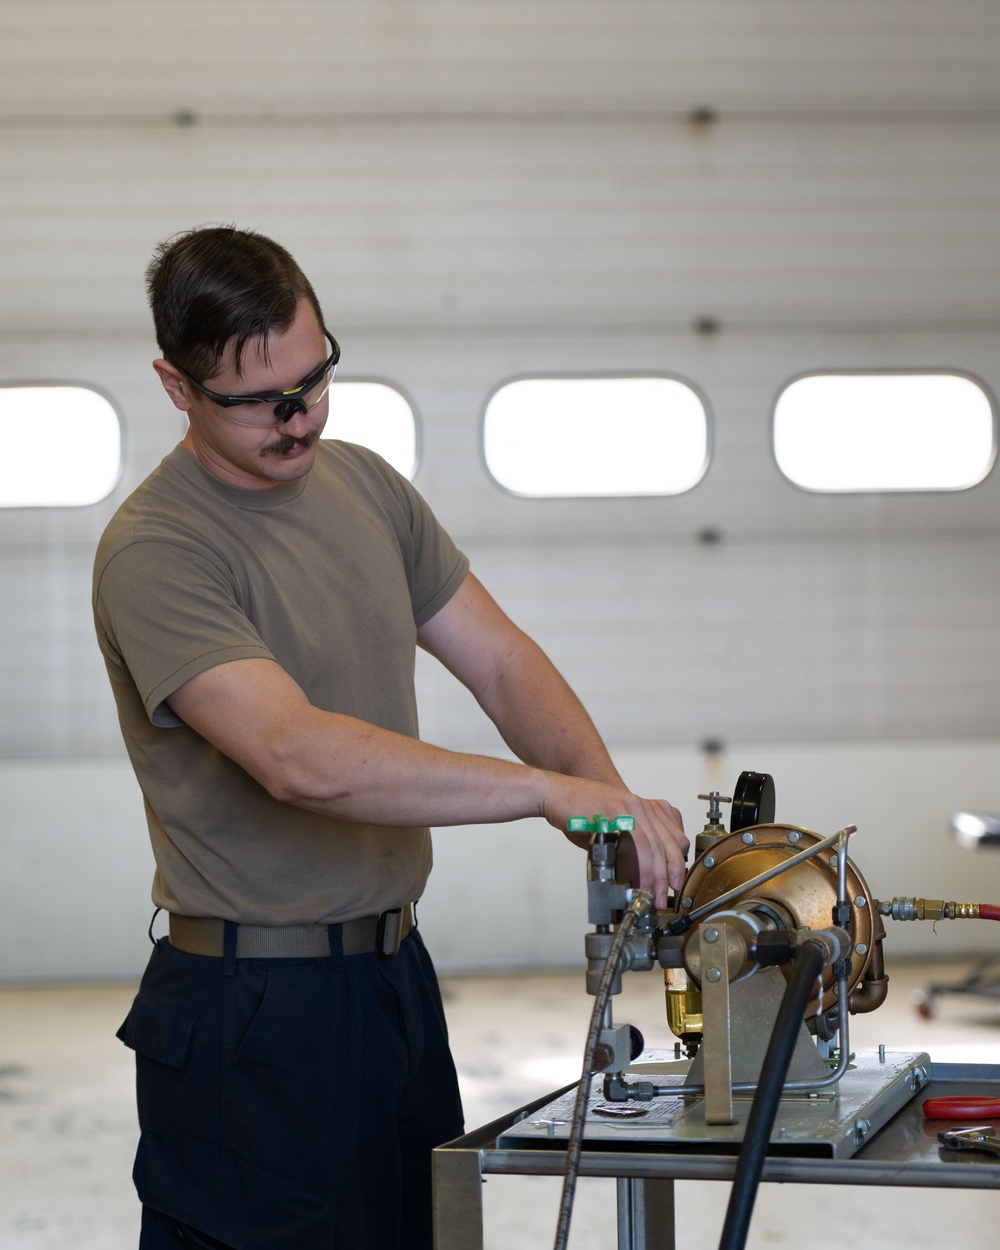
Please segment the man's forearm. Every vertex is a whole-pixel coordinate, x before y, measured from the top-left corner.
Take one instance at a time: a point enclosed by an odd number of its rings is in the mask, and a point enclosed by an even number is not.
[[[546,782],[539,770],[500,760],[448,751],[344,714],[325,711],[310,704],[301,688],[273,660],[249,659],[217,666],[198,675],[170,697],[171,708],[191,727],[246,770],[277,800],[347,820],[386,825],[460,824],[479,820],[502,821],[541,814],[545,803]]]
[[[447,751],[341,716],[315,711],[302,721],[301,735],[286,735],[274,760],[282,785],[269,784],[270,792],[282,801],[340,818],[390,826],[448,825],[502,822],[538,815],[565,833],[571,817],[601,812],[633,816],[636,822],[634,835],[641,880],[656,891],[657,906],[666,906],[668,881],[677,888],[684,876],[683,835],[678,815],[664,800],[645,800],[630,792],[618,778],[588,778],[482,756]],[[598,772],[613,770],[584,734],[577,744],[568,739],[556,750],[579,750]]]
[[[517,757],[531,765],[564,774],[621,784],[620,778],[587,712],[541,648],[508,618],[471,572],[451,600],[420,630],[419,642],[469,688]]]
[[[648,800],[631,793],[619,778],[588,719],[575,732],[577,700],[560,679],[529,664],[514,664],[503,681],[485,683],[482,705],[494,710],[514,749],[525,752],[526,764],[449,751],[310,704],[301,688],[273,660],[250,659],[221,664],[194,677],[169,698],[180,719],[240,765],[278,800],[345,819],[389,826],[476,824],[539,816],[565,832],[570,817],[604,812],[636,818],[635,839],[643,883],[655,887],[658,905],[666,906],[667,882],[677,886],[683,878],[685,844],[679,814],[664,800]],[[533,718],[524,701],[537,701],[544,710],[538,733],[518,728]]]
[[[484,822],[503,822],[543,814],[550,781],[543,770],[486,756],[450,751],[346,717],[312,709],[292,730],[275,741],[258,779],[280,800],[340,818],[390,826],[449,825]]]
[[[480,701],[484,709],[496,725],[508,746],[525,763],[563,774],[611,783],[621,783],[621,778],[597,730],[582,703],[542,650],[525,636],[523,643],[509,658],[502,672]]]

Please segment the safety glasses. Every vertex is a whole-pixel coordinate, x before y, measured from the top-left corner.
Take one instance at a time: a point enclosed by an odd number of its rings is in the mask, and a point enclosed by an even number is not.
[[[319,369],[296,386],[285,391],[243,395],[225,395],[212,391],[181,367],[175,366],[197,389],[219,407],[228,410],[241,409],[240,416],[221,414],[226,421],[243,426],[264,428],[285,423],[297,413],[306,413],[318,405],[325,396],[334,377],[340,356],[340,348],[333,336],[324,332],[332,349],[331,354]]]

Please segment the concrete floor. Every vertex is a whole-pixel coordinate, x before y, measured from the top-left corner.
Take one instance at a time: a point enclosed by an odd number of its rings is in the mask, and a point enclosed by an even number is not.
[[[133,987],[121,983],[0,987],[0,1250],[131,1250],[136,1241],[138,1210],[129,1177],[136,1139],[130,1056],[113,1036],[130,1003]],[[443,986],[470,1127],[480,1125],[578,1076],[591,1005],[580,972],[449,978]],[[761,1187],[748,1245],[754,1249],[831,1243],[835,1237],[890,1241],[917,1250],[968,1240],[983,1243],[1000,1218],[1000,1193],[772,1185]],[[947,981],[965,971],[965,966],[889,966],[892,982],[888,1004],[851,1024],[854,1049],[926,1049],[935,1060],[1000,1062],[1000,1003],[980,998],[946,996],[934,1020],[923,1020],[912,1009],[910,993],[930,979]],[[490,1176],[484,1190],[488,1250],[533,1250],[552,1245],[560,1190],[558,1179]],[[678,1250],[707,1250],[717,1244],[729,1188],[715,1182],[680,1182],[678,1187]],[[590,1180],[580,1182],[569,1243],[573,1250],[615,1250],[614,1181]],[[614,1016],[638,1024],[651,1047],[672,1042],[663,1023],[661,977],[654,973],[628,976]]]

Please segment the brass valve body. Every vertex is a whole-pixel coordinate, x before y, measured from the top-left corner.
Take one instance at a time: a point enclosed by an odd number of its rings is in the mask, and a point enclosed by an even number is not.
[[[746,828],[717,841],[690,868],[679,897],[679,915],[691,912],[773,868],[823,839],[819,834],[797,826],[775,823]],[[820,930],[830,927],[838,890],[836,853],[822,852],[753,889],[751,898],[745,897],[726,908],[750,909],[772,927]],[[851,913],[848,927],[853,943],[848,976],[848,990],[860,982],[871,959],[875,918],[872,894],[857,868],[847,859],[847,894]],[[827,1011],[836,1004],[836,980],[831,968],[824,969],[822,1003],[815,997],[807,1009],[807,1016]],[[710,913],[700,923],[709,926],[713,919]]]

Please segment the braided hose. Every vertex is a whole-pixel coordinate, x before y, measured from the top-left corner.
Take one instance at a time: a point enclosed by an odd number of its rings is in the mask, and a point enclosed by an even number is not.
[[[585,1122],[596,1051],[613,982],[616,976],[624,947],[635,924],[652,909],[653,894],[645,889],[636,891],[625,911],[606,958],[597,990],[585,1048],[581,1078],[577,1091],[568,1146],[554,1250],[566,1250],[580,1159]]]

